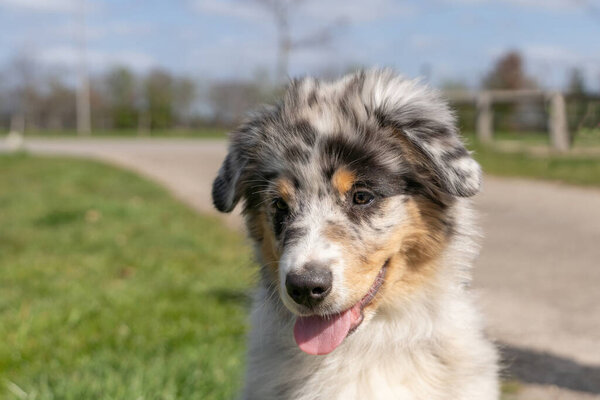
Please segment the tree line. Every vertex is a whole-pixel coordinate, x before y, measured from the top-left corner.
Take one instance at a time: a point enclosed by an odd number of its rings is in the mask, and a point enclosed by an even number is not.
[[[93,130],[136,130],[142,134],[155,130],[178,129],[193,129],[209,126],[232,126],[239,122],[247,112],[261,103],[269,102],[281,92],[280,86],[265,72],[257,73],[253,80],[200,80],[174,74],[163,69],[154,69],[141,74],[123,66],[115,66],[104,72],[94,74],[90,81],[90,102]],[[26,57],[18,57],[0,69],[0,130],[55,131],[76,130],[76,80],[68,70],[43,68]],[[521,89],[540,88],[540,83],[534,78],[527,75],[523,56],[519,52],[511,51],[501,56],[482,78],[479,89]],[[505,129],[533,128],[543,122],[544,104],[523,104],[499,106],[496,111]],[[589,103],[581,99],[573,102],[571,109],[574,123],[581,123],[582,119],[593,126],[598,123],[597,108],[590,108]],[[581,70],[575,69],[571,71],[565,91],[583,98],[590,93]],[[463,127],[470,129],[474,109],[458,105],[458,111]],[[448,82],[441,88],[447,90],[466,90],[468,86],[458,82]],[[322,75],[336,75],[328,71]]]
[[[90,80],[90,98],[92,130],[136,130],[143,134],[155,130],[178,129],[191,129],[208,126],[229,126],[238,122],[248,110],[262,102],[268,101],[276,91],[276,87],[264,79],[199,82],[187,76],[180,76],[158,67],[142,74],[124,66],[114,66],[107,71],[93,75]],[[0,130],[45,131],[71,131],[76,129],[76,78],[67,70],[56,68],[42,68],[26,58],[17,58],[0,70]]]

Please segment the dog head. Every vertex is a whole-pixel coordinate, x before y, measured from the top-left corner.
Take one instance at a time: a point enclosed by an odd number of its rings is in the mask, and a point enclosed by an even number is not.
[[[354,74],[328,84],[309,78],[293,81],[280,104],[261,111],[232,134],[229,152],[213,184],[213,202],[221,212],[230,212],[242,198],[247,226],[256,244],[265,282],[276,288],[282,301],[289,310],[298,316],[294,330],[296,341],[305,352],[324,355],[336,348],[347,335],[387,304],[405,299],[435,273],[434,260],[440,255],[453,232],[452,206],[457,198],[473,196],[480,189],[481,171],[459,139],[452,112],[437,93],[413,81],[403,79],[387,69]]]

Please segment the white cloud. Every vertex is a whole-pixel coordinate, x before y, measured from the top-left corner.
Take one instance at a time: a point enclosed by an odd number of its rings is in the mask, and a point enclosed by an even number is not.
[[[307,3],[305,7],[306,13],[311,17],[321,19],[330,19],[343,18],[353,22],[368,22],[384,18],[392,18],[416,14],[416,8],[402,2],[394,0],[372,0],[367,2],[363,0],[330,0],[328,1],[315,1]]]
[[[544,44],[529,44],[522,47],[527,61],[528,60],[536,62],[552,63],[570,67],[576,67],[600,69],[600,57],[595,53],[584,53],[570,49],[561,46]]]
[[[212,44],[204,43],[190,52],[180,64],[188,71],[198,71],[207,76],[214,78],[237,78],[252,79],[257,72],[266,70],[273,74],[276,62],[276,41],[262,41],[258,39],[250,39],[241,44],[237,37],[224,37]],[[302,75],[309,73],[321,72],[326,69],[337,69],[341,70],[355,60],[347,57],[344,52],[339,52],[329,48],[303,48],[292,53],[290,57],[290,68],[289,72],[291,76]]]
[[[396,17],[415,14],[416,8],[396,0],[372,0],[368,2],[361,0],[329,0],[327,1],[310,1],[299,6],[291,16],[295,18],[308,18],[321,21],[328,21],[342,18],[351,22],[367,22],[386,17]],[[260,4],[249,1],[223,0],[195,0],[192,4],[198,12],[217,15],[244,19],[261,23],[271,17]]]
[[[412,47],[421,50],[429,50],[436,47],[440,46],[442,43],[442,39],[439,37],[428,35],[418,34],[414,34],[408,38],[408,44]]]
[[[581,6],[581,1],[557,0],[442,0],[447,3],[454,4],[472,5],[481,4],[511,4],[516,6],[550,10],[555,11],[575,10]]]
[[[125,65],[137,70],[146,70],[157,64],[153,58],[146,54],[134,51],[129,51],[107,52],[93,50],[86,53],[86,58],[89,70],[100,70],[113,65]],[[38,53],[36,58],[43,63],[71,67],[76,66],[80,61],[80,52],[76,47],[66,46],[58,46],[42,50]]]
[[[85,10],[86,14],[97,13],[105,9],[104,4],[97,1],[87,0],[0,0],[0,9],[4,8],[21,12],[48,14],[74,14]]]
[[[239,18],[248,20],[259,21],[264,20],[267,16],[263,8],[258,4],[247,1],[208,0],[195,0],[192,4],[195,10],[202,13],[222,16]]]
[[[271,69],[275,64],[275,42],[266,42],[253,39],[246,40],[242,43],[235,37],[227,36],[223,36],[213,43],[209,42],[202,42],[187,53],[181,61],[181,65],[188,70],[195,70],[213,77],[222,78],[238,77],[239,78],[250,78],[255,71],[260,68],[266,68]]]
[[[0,6],[21,10],[48,13],[46,12],[65,13],[74,12],[79,9],[81,3],[76,0],[0,0]]]
[[[558,46],[541,44],[540,45],[527,45],[522,48],[527,58],[529,58],[535,61],[553,62],[570,63],[577,63],[581,62],[581,56],[567,49]]]
[[[500,0],[519,6],[529,7],[536,8],[542,8],[554,10],[561,10],[576,9],[580,5],[577,1],[559,0]]]
[[[152,32],[154,28],[150,23],[139,23],[120,21],[112,21],[99,24],[93,23],[86,24],[85,29],[85,35],[87,40],[97,40],[112,36],[118,37],[123,36],[133,36],[144,35]],[[66,38],[70,40],[75,36],[80,34],[82,26],[74,21],[68,21],[67,23],[63,23],[52,28],[54,33],[58,34],[62,38]]]

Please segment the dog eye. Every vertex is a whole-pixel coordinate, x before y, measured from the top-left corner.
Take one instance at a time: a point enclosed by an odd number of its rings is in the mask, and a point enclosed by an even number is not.
[[[288,206],[286,202],[281,198],[277,198],[276,200],[275,198],[274,204],[275,208],[280,211],[286,211],[288,210]]]
[[[371,193],[367,191],[358,191],[353,194],[353,203],[357,205],[367,205],[371,203],[374,199],[374,195]]]

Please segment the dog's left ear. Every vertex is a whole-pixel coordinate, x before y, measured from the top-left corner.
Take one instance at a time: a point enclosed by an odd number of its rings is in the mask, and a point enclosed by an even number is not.
[[[446,121],[427,119],[400,118],[394,121],[387,118],[387,125],[392,125],[403,145],[402,147],[407,160],[412,166],[417,176],[426,184],[432,185],[443,192],[454,196],[465,197],[473,196],[480,191],[482,174],[480,167],[463,145],[451,114],[446,114]]]
[[[244,167],[245,163],[238,154],[240,154],[234,146],[230,146],[229,151],[219,170],[218,174],[213,183],[212,190],[212,197],[214,206],[220,211],[227,213],[232,211],[240,200],[241,196],[240,177]]]
[[[394,136],[400,139],[403,154],[421,183],[444,193],[461,197],[470,197],[479,192],[481,185],[481,168],[464,146],[459,135],[454,115],[448,104],[438,92],[420,84],[418,80],[407,80],[397,75],[391,70],[375,70],[367,72],[363,93],[371,95],[365,101],[373,106],[374,116],[382,127],[392,128]]]

